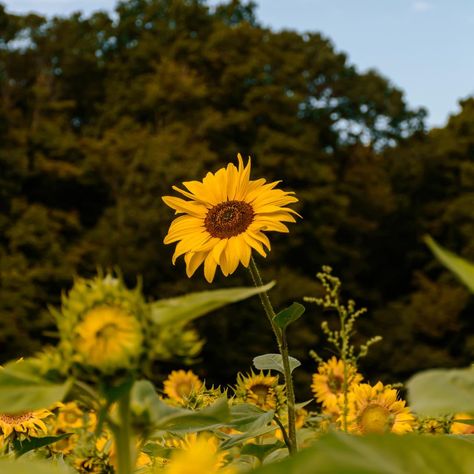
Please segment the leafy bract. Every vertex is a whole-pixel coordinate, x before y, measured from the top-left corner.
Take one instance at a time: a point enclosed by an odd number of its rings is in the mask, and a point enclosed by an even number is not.
[[[270,353],[255,357],[253,360],[253,363],[256,368],[260,370],[275,370],[279,372],[284,374],[284,368],[281,354]],[[291,372],[302,364],[300,361],[290,356],[289,359],[289,363]]]

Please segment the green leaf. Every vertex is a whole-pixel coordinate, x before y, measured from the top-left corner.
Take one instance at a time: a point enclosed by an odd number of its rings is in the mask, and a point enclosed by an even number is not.
[[[466,473],[474,472],[474,451],[471,443],[462,439],[440,435],[436,436],[428,435],[407,434],[402,436],[393,434],[362,436],[353,436],[335,432],[322,437],[313,447],[301,451],[293,457],[252,471],[252,474],[312,474],[316,473],[333,474],[404,474],[408,473],[425,474]]]
[[[305,307],[299,303],[295,302],[292,305],[279,312],[274,318],[274,322],[283,330],[285,330],[287,326],[300,318],[305,311]]]
[[[474,369],[470,368],[463,369],[434,369],[421,372],[415,375],[407,382],[408,396],[409,403],[413,410],[418,413],[428,415],[433,415],[450,414],[458,412],[474,412]]]
[[[13,447],[16,453],[17,457],[19,457],[25,454],[30,451],[49,445],[66,438],[70,436],[73,433],[65,433],[60,435],[52,436],[48,436],[33,438],[22,440],[14,440]]]
[[[240,452],[241,455],[249,455],[257,457],[260,461],[264,460],[266,456],[277,449],[283,448],[285,446],[283,442],[278,441],[271,444],[258,444],[250,443],[243,446]]]
[[[132,386],[134,382],[133,378],[130,376],[123,381],[117,385],[104,385],[100,388],[105,397],[109,405],[117,401],[126,393],[131,390]]]
[[[153,437],[158,438],[162,437],[165,432],[182,432],[180,433],[202,431],[215,429],[227,424],[230,420],[230,411],[226,398],[221,398],[211,405],[199,411],[193,411],[175,407],[171,407],[161,400],[157,399],[153,401],[151,408],[152,412],[152,418],[155,430]]]
[[[12,460],[0,459],[0,473],[5,474],[73,474],[76,472],[63,461],[52,462],[44,460]]]
[[[11,413],[15,413],[40,409],[49,408],[55,403],[63,400],[72,385],[70,381],[60,384],[54,384],[44,379],[32,372],[27,360],[13,362],[0,369],[0,405],[2,412]]]
[[[256,368],[260,370],[275,370],[280,372],[284,375],[284,369],[282,360],[282,356],[279,354],[263,354],[265,355],[258,356],[253,359],[253,363]],[[293,370],[301,365],[300,361],[290,356],[289,359],[290,371],[293,372]]]
[[[173,298],[159,300],[155,302],[151,303],[151,311],[153,320],[159,325],[180,323],[190,321],[226,305],[232,303],[240,301],[270,289],[275,285],[275,282],[271,282],[259,288],[251,287],[242,287],[196,292]]]
[[[460,257],[439,245],[430,236],[426,236],[424,240],[438,260],[450,270],[467,286],[470,291],[474,293],[474,264]]]

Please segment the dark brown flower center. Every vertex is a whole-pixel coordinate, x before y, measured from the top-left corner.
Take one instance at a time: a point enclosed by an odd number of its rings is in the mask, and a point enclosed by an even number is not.
[[[7,424],[13,425],[21,423],[25,421],[27,421],[33,418],[33,414],[30,412],[24,412],[26,413],[12,414],[0,414],[0,420]]]
[[[204,223],[207,231],[214,237],[222,239],[238,235],[244,232],[252,222],[254,217],[254,211],[251,205],[243,201],[238,201],[234,200],[220,203],[210,209],[208,212]]]

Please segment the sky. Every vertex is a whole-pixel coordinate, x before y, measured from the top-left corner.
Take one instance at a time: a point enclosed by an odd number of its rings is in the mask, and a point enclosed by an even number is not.
[[[424,106],[428,112],[427,122],[431,126],[443,126],[450,115],[459,111],[458,100],[474,94],[474,0],[257,0],[257,16],[261,23],[274,29],[294,29],[300,31],[317,31],[330,38],[337,50],[347,53],[350,62],[360,70],[375,69],[404,91],[410,107]],[[116,0],[0,0],[10,12],[24,12],[33,11],[48,15],[64,15],[80,10],[87,14],[99,8],[112,11]],[[210,5],[218,4],[219,0],[208,0]]]

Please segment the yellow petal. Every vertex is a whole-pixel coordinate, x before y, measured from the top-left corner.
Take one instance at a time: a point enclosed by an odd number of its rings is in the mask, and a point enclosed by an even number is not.
[[[206,280],[211,284],[214,278],[217,266],[217,264],[212,255],[212,253],[209,253],[206,258],[204,262],[204,273]]]
[[[195,272],[203,262],[207,255],[207,252],[190,252],[185,254],[186,270],[187,276],[190,278]]]

